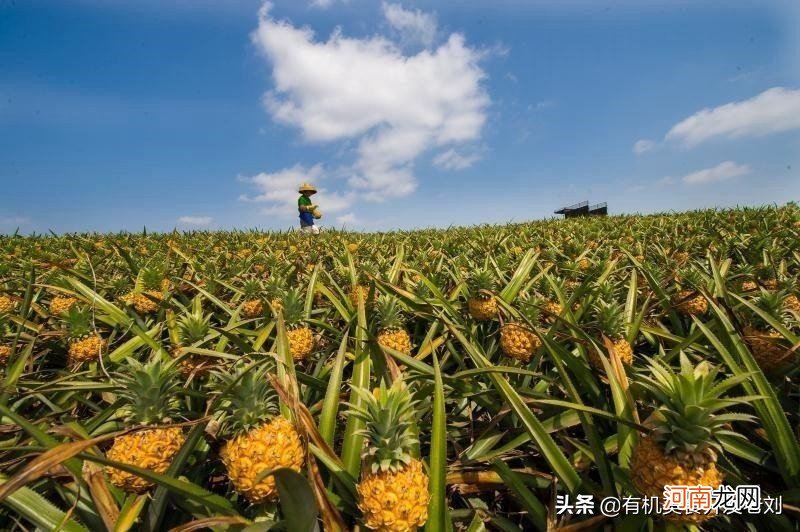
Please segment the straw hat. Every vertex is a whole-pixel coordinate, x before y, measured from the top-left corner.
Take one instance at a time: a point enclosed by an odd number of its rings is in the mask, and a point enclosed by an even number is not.
[[[312,184],[308,183],[304,183],[300,185],[299,190],[300,193],[307,192],[311,192],[312,194],[317,193],[316,189]]]

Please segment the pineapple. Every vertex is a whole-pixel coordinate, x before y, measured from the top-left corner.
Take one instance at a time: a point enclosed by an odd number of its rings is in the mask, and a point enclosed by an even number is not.
[[[681,314],[688,316],[696,316],[704,314],[708,309],[708,302],[704,296],[695,287],[702,285],[702,279],[700,275],[693,270],[687,270],[683,276],[683,280],[680,283],[680,290],[672,297],[672,303],[676,311]]]
[[[641,386],[662,404],[645,423],[652,428],[651,432],[639,440],[632,452],[630,470],[632,484],[643,496],[662,498],[665,485],[700,485],[718,488],[724,479],[716,464],[722,447],[717,438],[721,433],[742,438],[727,427],[731,420],[748,421],[752,416],[741,414],[717,414],[722,409],[740,403],[742,400],[720,397],[728,390],[741,382],[744,378],[731,378],[715,383],[718,370],[711,368],[707,361],[693,367],[686,356],[680,353],[681,371],[677,373],[663,363],[653,362],[650,368],[652,376],[641,376]],[[712,518],[715,514],[683,513],[670,513],[665,518],[687,524],[697,524]]]
[[[351,415],[358,417],[367,424],[363,433],[369,442],[362,458],[361,480],[357,486],[359,508],[365,528],[386,532],[412,532],[426,523],[429,498],[428,485],[429,481],[422,462],[410,454],[417,441],[414,435],[415,405],[408,390],[401,379],[397,379],[389,389],[383,384],[371,394],[368,390],[354,388],[353,392],[360,396],[364,404],[362,408],[351,407]]]
[[[53,316],[59,316],[67,313],[78,301],[75,297],[67,296],[54,296],[49,305],[50,314]]]
[[[397,299],[391,296],[386,295],[379,297],[375,309],[378,317],[379,327],[377,337],[377,342],[381,346],[390,348],[405,354],[410,354],[412,347],[411,339],[404,326],[404,319]]]
[[[766,322],[756,312],[750,312],[748,322],[743,331],[743,339],[748,346],[754,358],[764,372],[771,374],[780,374],[795,360],[795,354],[783,335]],[[796,321],[786,307],[786,301],[787,293],[783,291],[773,292],[762,289],[761,294],[756,301],[756,306],[789,327]]]
[[[347,244],[347,250],[352,254],[356,254],[359,250],[359,244],[354,242]]]
[[[94,330],[91,311],[77,306],[72,306],[66,314],[66,320],[68,332],[68,364],[73,365],[96,359],[101,355],[107,342],[98,334]]]
[[[258,318],[264,314],[264,305],[260,295],[263,292],[263,288],[257,280],[251,279],[244,283],[242,291],[244,300],[241,307],[242,309],[242,316],[246,319]]]
[[[507,357],[519,360],[523,362],[528,362],[536,351],[541,347],[542,343],[537,334],[528,325],[523,322],[518,323],[512,322],[504,325],[500,330],[500,348],[502,353]],[[528,299],[521,306],[520,312],[526,318],[528,323],[533,324],[537,323],[539,319],[539,310],[534,300]]]
[[[469,285],[469,297],[467,302],[469,312],[473,319],[480,321],[492,320],[497,316],[498,310],[498,305],[495,297],[492,292],[494,288],[494,280],[489,271],[485,269],[481,269],[476,272],[471,279]]]
[[[157,358],[145,364],[129,358],[125,370],[117,377],[122,387],[118,394],[126,403],[121,412],[126,422],[142,429],[115,438],[112,446],[106,453],[107,459],[147,469],[160,474],[165,473],[185,441],[183,429],[179,427],[164,427],[155,425],[173,422],[179,411],[180,405],[178,394],[181,388],[174,366]],[[107,465],[105,470],[111,482],[116,486],[128,492],[140,493],[152,487],[152,482],[136,475]]]
[[[10,295],[0,293],[0,314],[11,313],[14,309],[16,305],[16,301],[9,296]]]
[[[632,347],[625,337],[626,329],[624,319],[624,310],[622,305],[617,303],[610,303],[600,300],[594,307],[595,321],[594,325],[598,332],[608,337],[612,343],[616,353],[624,365],[629,366],[633,363],[633,351]],[[603,365],[600,357],[594,349],[590,349],[588,353],[590,362],[595,369],[603,369]]]
[[[195,345],[201,343],[209,333],[210,329],[211,314],[203,314],[199,299],[195,300],[194,307],[191,312],[186,313],[177,321],[177,341],[172,351],[173,358],[180,356],[182,347]],[[208,373],[212,364],[210,358],[197,354],[190,354],[179,361],[180,372],[187,378],[193,375],[204,376]]]
[[[3,343],[3,340],[7,337],[11,335],[9,324],[5,316],[0,313],[0,367],[6,366],[12,354],[12,347]]]
[[[286,322],[287,332],[287,338],[291,355],[294,360],[304,360],[310,355],[315,346],[315,340],[312,331],[304,322],[304,304],[302,296],[298,289],[292,289],[287,292],[281,304],[282,311]]]
[[[247,366],[240,362],[229,372],[215,372],[212,387],[218,393],[222,394],[220,410],[215,414],[219,425],[219,435],[227,440],[221,450],[220,455],[234,489],[254,504],[277,499],[277,490],[274,477],[270,475],[258,479],[264,472],[280,468],[289,468],[299,473],[305,462],[305,454],[303,444],[298,432],[289,420],[279,414],[276,394],[269,384],[266,375],[269,366],[264,362],[258,367]]]
[[[353,306],[357,308],[359,297],[363,299],[366,305],[369,301],[368,299],[369,291],[369,287],[359,284],[351,286],[349,293],[349,298]]]
[[[157,312],[160,304],[165,299],[165,293],[168,289],[170,285],[169,280],[165,279],[163,271],[159,266],[146,266],[140,270],[136,280],[134,290],[129,292],[121,297],[122,302],[133,307],[140,314],[149,314]]]

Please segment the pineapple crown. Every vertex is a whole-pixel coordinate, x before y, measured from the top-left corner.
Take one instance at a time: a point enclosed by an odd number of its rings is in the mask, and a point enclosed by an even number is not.
[[[259,295],[263,290],[262,284],[258,280],[254,279],[247,279],[242,286],[242,294],[245,299],[257,299]]]
[[[300,290],[296,288],[293,288],[287,291],[282,300],[282,310],[284,318],[288,327],[299,325],[303,322],[305,308],[304,307],[304,300]]]
[[[625,335],[625,317],[623,305],[615,302],[611,302],[601,299],[593,307],[593,312],[597,329],[610,338],[617,339]]]
[[[92,321],[92,315],[90,309],[76,305],[72,305],[69,309],[65,317],[68,333],[70,338],[78,338],[90,334],[94,329]]]
[[[277,394],[268,382],[267,375],[274,365],[272,359],[266,358],[254,364],[240,359],[231,369],[214,371],[210,385],[213,391],[221,397],[214,417],[219,421],[219,433],[224,439],[247,432],[271,420],[278,412]]]
[[[722,398],[726,392],[751,377],[750,374],[733,376],[717,381],[719,370],[705,361],[694,367],[682,351],[680,357],[680,371],[676,372],[664,362],[650,360],[650,375],[640,374],[638,384],[662,404],[652,416],[652,436],[667,454],[682,452],[698,457],[706,454],[723,451],[717,437],[722,434],[744,438],[727,427],[729,423],[736,421],[752,421],[754,416],[740,413],[719,413],[722,411],[754,399],[754,397]]]
[[[180,317],[178,321],[178,330],[180,334],[181,344],[186,345],[190,345],[203,340],[209,333],[210,327],[211,313],[204,315],[201,310],[196,309],[191,312],[185,314]]]
[[[762,288],[759,295],[755,299],[754,303],[757,309],[761,310],[765,314],[774,318],[785,326],[790,326],[794,318],[790,311],[787,308],[785,304],[789,292],[784,290],[771,291]],[[751,325],[757,329],[766,330],[772,329],[772,325],[768,323],[760,313],[750,310],[748,317]]]
[[[495,283],[494,278],[488,269],[483,268],[475,271],[468,283],[471,297],[485,297],[487,292],[492,292],[495,287]]]
[[[383,381],[380,386],[372,392],[368,390],[354,387],[352,391],[361,399],[362,406],[350,405],[350,414],[366,423],[366,427],[360,433],[368,439],[368,446],[362,456],[373,473],[380,471],[396,471],[411,462],[411,451],[417,440],[413,430],[416,419],[415,403],[412,399],[410,392],[401,379],[397,379],[389,389]]]
[[[132,358],[127,358],[127,363],[117,375],[117,380],[121,387],[118,395],[125,400],[126,404],[120,411],[126,420],[141,425],[146,425],[171,422],[180,413],[180,401],[179,396],[181,385],[175,365],[171,361],[167,362],[158,357],[148,362],[142,363]]]
[[[682,271],[678,280],[679,284],[682,288],[695,289],[700,289],[706,284],[702,275],[700,272],[694,269],[686,269]]]
[[[374,307],[377,315],[380,328],[390,329],[403,327],[405,320],[398,299],[390,295],[381,295],[378,299]]]
[[[140,269],[136,282],[136,291],[153,290],[161,290],[162,284],[165,277],[165,268],[157,264],[150,264]]]

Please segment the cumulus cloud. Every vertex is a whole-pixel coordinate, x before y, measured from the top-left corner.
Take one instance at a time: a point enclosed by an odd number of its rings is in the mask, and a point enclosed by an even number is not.
[[[733,138],[766,136],[770,134],[800,129],[800,89],[788,89],[780,87],[773,87],[748,100],[730,103],[710,109],[704,109],[692,115],[675,125],[666,135],[666,140],[674,140],[691,147],[716,137]]]
[[[349,212],[345,214],[337,217],[336,220],[338,223],[344,226],[352,226],[360,224],[360,220],[357,218],[353,212]]]
[[[414,10],[406,9],[400,4],[395,4],[384,2],[382,6],[384,16],[391,27],[398,31],[406,42],[415,44],[419,44],[425,47],[430,47],[433,43],[436,35],[437,25],[437,21],[435,15],[424,12],[418,9]]]
[[[691,185],[705,184],[715,182],[728,180],[743,175],[748,174],[751,170],[748,165],[740,165],[732,161],[725,161],[713,167],[693,172],[682,177],[681,180],[685,183]]]
[[[261,213],[287,218],[297,216],[297,209],[298,187],[305,182],[317,183],[327,178],[324,167],[320,164],[307,168],[299,164],[273,173],[262,172],[256,175],[240,177],[240,180],[253,185],[259,193],[253,196],[242,195],[238,198],[243,202],[260,203],[266,205],[261,209]],[[344,193],[330,192],[324,188],[318,186],[318,193],[313,196],[313,201],[321,205],[323,212],[328,213],[340,212],[349,208],[355,200],[355,196],[352,192]]]
[[[206,226],[210,224],[213,220],[213,218],[208,216],[181,216],[178,220],[179,223],[186,225]]]
[[[633,150],[635,154],[640,155],[652,150],[655,146],[655,142],[651,140],[645,139],[641,139],[636,141],[633,146]]]
[[[441,153],[434,158],[433,164],[438,167],[445,170],[459,170],[467,168],[471,166],[480,159],[480,155],[476,153],[472,153],[462,154],[451,148],[446,151]]]
[[[253,42],[271,64],[274,88],[264,96],[264,107],[276,121],[299,129],[307,141],[316,142],[355,140],[354,161],[349,170],[350,193],[374,202],[410,194],[418,187],[413,167],[416,158],[431,148],[443,148],[478,139],[485,121],[490,100],[482,84],[485,74],[478,63],[486,53],[468,46],[463,35],[454,32],[438,47],[407,55],[396,43],[380,35],[360,39],[346,37],[338,29],[326,40],[318,40],[311,29],[295,27],[290,22],[274,20],[269,13],[270,5],[266,4],[260,11],[258,28],[252,34]],[[280,194],[271,188],[264,193]]]
[[[310,2],[310,6],[318,8],[325,9],[331,6],[335,1],[336,0],[313,0]]]

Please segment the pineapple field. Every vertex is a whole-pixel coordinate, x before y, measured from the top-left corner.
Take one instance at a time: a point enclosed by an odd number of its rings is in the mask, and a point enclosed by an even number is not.
[[[0,236],[0,530],[238,530],[516,531],[523,530],[798,530],[800,523],[800,390],[797,377],[800,337],[800,207],[788,206],[545,221],[508,225],[365,234],[327,230],[319,235],[261,231]],[[648,510],[633,503],[661,501],[667,486],[699,486],[725,494],[758,494],[735,508]]]

